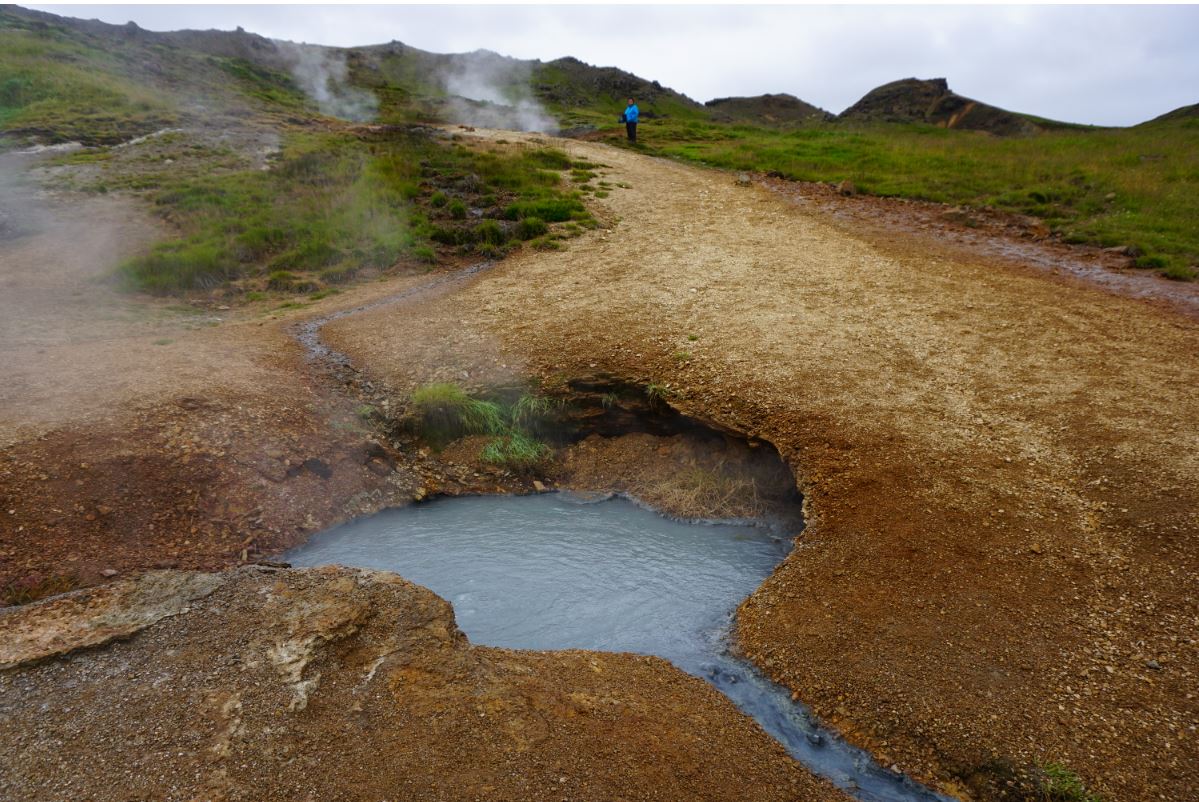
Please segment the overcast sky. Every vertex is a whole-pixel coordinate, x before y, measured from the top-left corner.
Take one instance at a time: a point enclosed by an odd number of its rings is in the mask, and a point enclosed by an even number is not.
[[[363,45],[396,40],[433,52],[460,52],[484,48],[520,58],[550,60],[567,54],[600,66],[618,66],[703,101],[722,96],[785,92],[839,113],[873,87],[901,77],[946,77],[955,92],[1006,108],[1067,121],[1113,125],[1134,124],[1180,106],[1199,103],[1199,6],[555,6],[219,6],[39,5],[32,8],[114,23],[132,21],[149,30],[241,27],[268,37],[339,46]]]

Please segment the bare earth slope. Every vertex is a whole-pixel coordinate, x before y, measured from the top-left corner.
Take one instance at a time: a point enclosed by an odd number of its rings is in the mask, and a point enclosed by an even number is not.
[[[329,340],[398,389],[439,376],[482,382],[506,374],[578,375],[602,371],[669,387],[677,407],[772,441],[790,459],[807,498],[809,528],[790,558],[741,609],[739,631],[744,650],[821,714],[901,768],[953,789],[1000,783],[1003,764],[1065,763],[1111,799],[1182,799],[1199,795],[1195,542],[1199,519],[1199,354],[1196,323],[1142,303],[957,253],[873,244],[803,213],[764,189],[737,187],[729,176],[595,145],[565,143],[573,155],[607,164],[605,180],[629,184],[599,205],[617,225],[574,242],[562,253],[523,252],[455,294],[394,315],[385,308],[330,325]]]
[[[849,800],[808,773],[707,684],[654,657],[581,652],[527,653],[471,646],[456,627],[449,603],[395,575],[335,568],[283,572],[251,567],[220,574],[165,572],[0,613],[0,624],[11,635],[0,647],[0,798],[47,800],[380,800],[559,800],[564,799]],[[711,760],[713,754],[740,756],[740,760]]]

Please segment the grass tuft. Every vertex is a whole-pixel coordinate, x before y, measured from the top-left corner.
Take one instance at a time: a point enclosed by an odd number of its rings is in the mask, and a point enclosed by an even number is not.
[[[1081,778],[1071,770],[1060,764],[1050,763],[1040,767],[1042,775],[1042,791],[1047,802],[1102,802],[1102,798],[1087,789]]]
[[[520,431],[514,431],[508,434],[495,438],[484,447],[481,453],[481,459],[485,462],[517,472],[530,472],[544,465],[552,455],[552,450],[545,443],[535,439]]]
[[[472,398],[464,389],[453,383],[435,383],[420,387],[412,393],[410,401],[419,418],[422,433],[435,442],[443,444],[466,434],[502,434],[506,429],[506,423],[500,406],[493,402]]]

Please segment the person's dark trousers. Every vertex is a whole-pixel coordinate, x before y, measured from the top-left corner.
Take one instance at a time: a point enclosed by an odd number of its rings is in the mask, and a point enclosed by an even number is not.
[[[626,125],[627,137],[630,142],[636,142],[636,135],[637,123],[627,122]]]

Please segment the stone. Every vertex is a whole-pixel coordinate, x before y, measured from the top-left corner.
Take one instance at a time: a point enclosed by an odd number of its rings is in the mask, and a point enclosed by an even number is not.
[[[747,187],[752,185],[752,181],[750,175],[746,173],[739,173],[736,178],[736,186]]]
[[[394,466],[386,460],[374,459],[370,459],[366,464],[367,469],[378,476],[387,476],[394,470]]]
[[[449,602],[394,574],[334,566],[306,569],[246,566],[221,573],[159,572],[80,591],[1,613],[0,688],[5,710],[0,735],[5,790],[11,798],[118,800],[163,798],[220,799],[271,799],[491,799],[561,800],[565,777],[578,799],[752,799],[764,802],[849,802],[849,797],[808,773],[713,687],[654,657],[585,651],[533,652],[473,647],[458,628]],[[146,757],[147,734],[153,735],[153,753]]]
[[[332,475],[332,469],[325,461],[318,458],[310,458],[303,461],[303,467],[323,480],[329,479]]]
[[[538,480],[534,480],[533,483],[534,490],[539,493],[543,493],[547,491],[546,486],[542,482]]]
[[[855,184],[847,179],[841,181],[837,186],[838,193],[844,196],[852,196],[858,194],[858,190]]]

